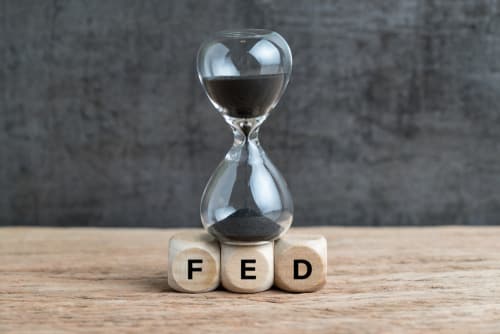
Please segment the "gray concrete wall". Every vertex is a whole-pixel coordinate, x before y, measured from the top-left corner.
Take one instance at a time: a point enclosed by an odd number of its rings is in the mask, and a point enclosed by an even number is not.
[[[500,220],[500,2],[493,0],[469,0],[251,1],[38,1],[0,0],[0,224],[131,226],[199,226],[198,205],[206,181],[231,144],[231,133],[204,95],[195,75],[194,59],[199,44],[212,31],[240,27],[266,27],[280,32],[289,42],[295,57],[293,79],[278,109],[262,127],[261,142],[288,181],[296,202],[295,225],[339,224],[354,225],[498,224]]]

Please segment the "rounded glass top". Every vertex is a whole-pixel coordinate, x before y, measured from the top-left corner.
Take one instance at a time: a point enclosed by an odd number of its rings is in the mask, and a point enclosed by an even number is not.
[[[197,62],[197,67],[200,78],[252,76],[276,74],[283,74],[286,81],[290,74],[292,67],[292,55],[289,46],[283,37],[277,33],[269,30],[261,29],[242,29],[240,30],[222,31],[216,33],[210,38],[202,44],[198,53]]]
[[[224,115],[240,119],[253,119],[266,116],[277,104],[288,83],[292,68],[292,56],[290,48],[282,36],[275,32],[262,29],[244,29],[240,30],[224,31],[216,33],[201,45],[196,62],[199,78],[209,98],[216,108]]]

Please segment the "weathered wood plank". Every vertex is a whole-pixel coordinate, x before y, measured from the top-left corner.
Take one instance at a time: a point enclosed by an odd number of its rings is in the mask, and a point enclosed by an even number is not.
[[[361,333],[397,332],[492,333],[500,331],[500,227],[442,227],[437,228],[318,228],[296,229],[292,233],[322,233],[328,238],[328,283],[321,291],[309,294],[292,294],[274,290],[252,295],[242,295],[221,291],[195,295],[177,293],[168,288],[166,274],[167,240],[176,230],[0,228],[0,333],[41,333],[90,332],[122,333],[133,332],[211,333],[232,332],[245,333],[253,331],[299,333],[312,332]]]

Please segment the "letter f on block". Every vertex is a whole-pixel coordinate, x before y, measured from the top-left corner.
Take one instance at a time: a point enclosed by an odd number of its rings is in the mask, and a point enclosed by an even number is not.
[[[200,267],[193,267],[193,264],[202,264],[204,260],[200,259],[188,259],[187,266],[188,264],[188,279],[191,280],[193,279],[193,272],[202,272],[202,268]]]

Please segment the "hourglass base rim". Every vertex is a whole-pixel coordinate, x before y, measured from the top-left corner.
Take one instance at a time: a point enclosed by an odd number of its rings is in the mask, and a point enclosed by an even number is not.
[[[236,245],[260,245],[268,243],[278,239],[286,233],[292,225],[293,217],[293,211],[281,210],[274,212],[267,213],[268,217],[262,214],[257,214],[254,210],[248,209],[239,209],[232,214],[221,220],[213,222],[207,222],[202,215],[202,222],[206,231],[222,243]]]
[[[219,240],[220,243],[225,245],[238,246],[243,246],[241,247],[248,246],[258,246],[267,244],[275,242],[273,241],[275,240],[266,241],[250,242],[232,241],[221,241]]]
[[[266,236],[261,236],[261,238],[245,238],[243,235],[241,238],[233,235],[231,236],[218,233],[212,228],[206,228],[206,231],[219,241],[220,243],[229,245],[244,246],[249,246],[262,245],[273,242],[278,239],[282,236],[288,231],[289,227],[286,227],[281,229],[280,233],[272,235]]]
[[[232,235],[226,235],[219,233],[210,227],[204,229],[215,238],[222,244],[240,246],[253,246],[262,245],[275,242],[274,241],[279,239],[288,232],[291,224],[287,226],[282,226],[280,232],[276,234],[267,236],[263,236],[259,239],[256,237],[251,239],[247,237],[248,238],[242,237],[242,238]]]

